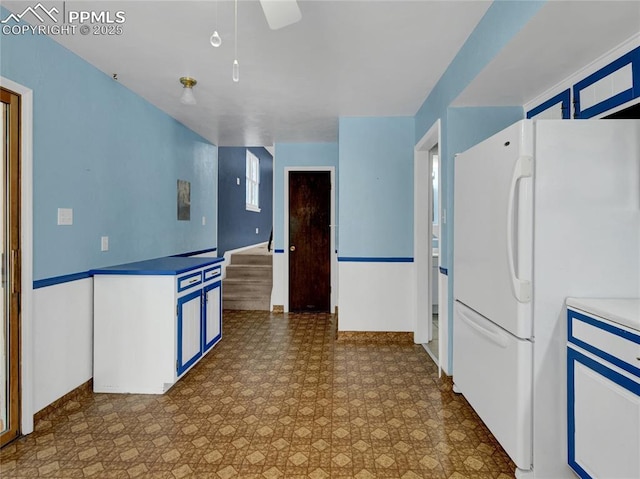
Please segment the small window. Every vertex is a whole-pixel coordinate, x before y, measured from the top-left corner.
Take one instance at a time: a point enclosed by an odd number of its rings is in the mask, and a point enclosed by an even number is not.
[[[251,211],[260,212],[259,203],[259,191],[260,179],[259,158],[248,150],[246,150],[246,210]]]

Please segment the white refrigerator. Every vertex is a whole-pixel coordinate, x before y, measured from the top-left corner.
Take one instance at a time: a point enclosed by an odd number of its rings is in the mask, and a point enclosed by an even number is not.
[[[461,392],[516,464],[516,477],[560,479],[574,477],[567,463],[566,366],[566,297],[640,297],[640,120],[523,120],[455,157],[454,232],[454,273],[453,378],[456,392]]]

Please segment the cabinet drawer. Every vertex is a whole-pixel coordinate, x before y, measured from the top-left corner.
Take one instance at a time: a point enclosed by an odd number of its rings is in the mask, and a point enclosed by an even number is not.
[[[184,291],[192,287],[202,283],[202,272],[198,270],[198,272],[185,275],[177,279],[177,291],[180,292]]]
[[[568,314],[569,320],[568,341],[597,356],[635,375],[640,377],[640,335],[629,330],[619,327],[608,321],[604,321],[569,309]]]
[[[218,265],[204,270],[204,282],[206,282],[212,279],[220,277],[221,273],[221,266]]]

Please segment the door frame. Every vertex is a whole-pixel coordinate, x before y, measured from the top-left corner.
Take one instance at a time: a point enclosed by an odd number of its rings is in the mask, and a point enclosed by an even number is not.
[[[330,312],[334,313],[337,305],[337,260],[336,243],[337,227],[335,219],[335,208],[336,202],[335,167],[331,166],[293,166],[284,168],[284,254],[284,312],[289,312],[289,172],[315,172],[330,171],[330,177],[331,186],[330,197],[330,246],[331,250],[330,271],[331,297],[330,304]]]
[[[21,96],[21,236],[21,271],[22,275],[21,312],[21,340],[20,344],[21,364],[20,380],[21,400],[21,434],[28,434],[34,431],[33,410],[34,387],[33,360],[33,260],[33,136],[33,91],[26,87],[0,75],[0,86],[12,91]]]
[[[432,165],[430,150],[438,144],[439,165],[442,165],[441,119],[438,119],[417,143],[414,149],[414,226],[415,304],[414,308],[415,319],[414,342],[418,344],[425,344],[432,339],[433,304],[431,279],[433,250],[432,245],[432,235],[433,231],[431,215],[433,207]],[[440,255],[441,249],[441,234],[437,249]],[[423,296],[419,293],[426,290],[428,294]],[[440,166],[440,179],[442,176],[442,167]],[[442,206],[440,201],[439,208],[441,214]],[[442,331],[442,324],[438,331]],[[427,209],[423,208],[426,203]],[[425,310],[427,315],[422,314]]]

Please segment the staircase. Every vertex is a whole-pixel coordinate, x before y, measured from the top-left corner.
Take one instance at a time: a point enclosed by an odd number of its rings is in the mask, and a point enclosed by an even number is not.
[[[226,268],[226,276],[223,282],[223,309],[234,310],[258,310],[269,311],[272,286],[272,256],[265,246],[259,246],[254,248],[231,255],[230,262]]]

